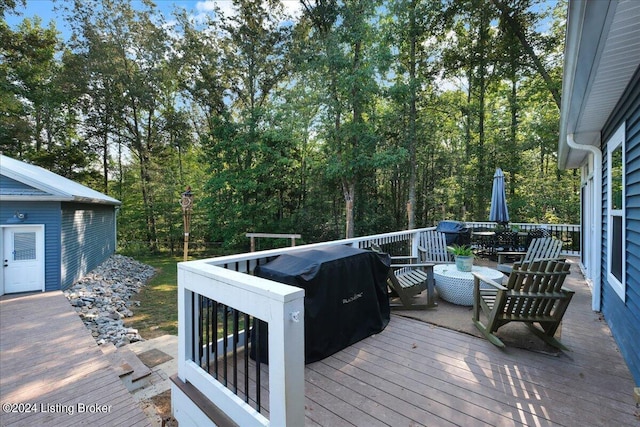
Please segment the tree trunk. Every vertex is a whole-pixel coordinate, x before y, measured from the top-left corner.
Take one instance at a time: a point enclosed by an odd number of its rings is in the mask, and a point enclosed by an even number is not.
[[[355,182],[351,181],[343,180],[343,191],[345,202],[345,238],[353,238],[355,234],[354,231],[354,211],[353,209],[355,197]]]
[[[409,165],[410,171],[409,175],[407,211],[408,223],[407,225],[408,229],[415,229],[415,224],[416,183],[416,171],[417,167],[416,152],[416,123],[417,119],[416,96],[417,87],[416,86],[416,49],[417,37],[415,12],[416,4],[416,0],[411,1],[410,20],[410,62],[409,73],[410,95],[409,139]]]
[[[486,175],[485,130],[485,99],[487,88],[487,73],[486,66],[487,58],[488,28],[489,24],[487,15],[488,13],[487,9],[483,7],[481,11],[481,17],[478,30],[479,36],[479,51],[478,78],[478,139],[477,156],[478,160],[477,165],[478,170],[476,182],[476,204],[477,212],[484,212],[487,190],[486,192]]]

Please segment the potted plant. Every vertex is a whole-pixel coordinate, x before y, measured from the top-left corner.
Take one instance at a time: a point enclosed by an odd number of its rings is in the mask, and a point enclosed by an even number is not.
[[[459,271],[466,272],[471,272],[472,270],[474,255],[472,248],[470,246],[462,245],[455,245],[448,247],[448,251],[454,255],[455,259],[456,267]]]

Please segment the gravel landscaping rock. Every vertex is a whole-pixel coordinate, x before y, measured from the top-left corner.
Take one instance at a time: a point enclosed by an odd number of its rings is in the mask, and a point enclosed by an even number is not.
[[[137,330],[124,325],[123,319],[134,315],[129,307],[141,305],[139,301],[132,299],[155,273],[154,268],[128,257],[120,255],[112,255],[109,259],[68,288],[64,293],[100,346],[108,342],[113,343],[117,348],[132,342],[143,341]]]

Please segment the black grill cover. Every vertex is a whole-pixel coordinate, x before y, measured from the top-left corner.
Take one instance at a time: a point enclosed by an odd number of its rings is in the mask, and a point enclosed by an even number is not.
[[[463,222],[450,220],[446,220],[444,221],[440,221],[436,227],[436,231],[445,233],[447,245],[457,244],[458,245],[466,245],[470,243],[470,229],[465,226],[467,225]]]
[[[314,249],[297,251],[293,253],[281,255],[269,263],[256,267],[254,275],[305,289],[305,362],[310,363],[324,358],[358,341],[383,330],[389,322],[390,312],[386,280],[390,264],[389,255],[342,245],[337,245]],[[267,334],[263,333],[267,326],[263,323],[260,327],[260,360],[267,363]],[[251,357],[255,359],[255,354],[251,350]],[[252,335],[252,350],[255,342]]]

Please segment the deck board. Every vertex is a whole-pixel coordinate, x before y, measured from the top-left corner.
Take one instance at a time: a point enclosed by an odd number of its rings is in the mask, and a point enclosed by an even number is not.
[[[5,403],[36,403],[37,412],[20,414],[0,412],[0,426],[34,426],[39,425],[56,426],[105,425],[150,426],[150,422],[136,403],[102,353],[89,332],[61,292],[52,292],[1,297],[0,305],[0,402]],[[80,405],[85,405],[85,409],[94,404],[111,406],[106,412],[79,412]],[[74,414],[64,411],[55,413],[55,408],[63,408]],[[41,411],[51,407],[54,412]]]
[[[635,406],[632,394],[634,383],[605,322],[590,307],[590,294],[585,282],[573,273],[568,285],[576,291],[562,324],[561,341],[573,350],[554,355],[511,347],[500,350],[484,339],[394,314],[384,331],[305,367],[305,426],[639,426],[640,412]],[[102,355],[86,328],[61,294],[53,292],[0,299],[0,398],[1,402],[34,401],[52,404],[102,403],[114,405],[108,414],[83,415],[39,414],[0,414],[0,426],[60,425],[73,426],[149,425],[148,421]],[[269,415],[268,365],[261,365],[262,414]],[[255,389],[255,369],[250,369],[250,397]]]
[[[620,354],[609,329],[598,313],[591,312],[590,291],[578,272],[574,272],[569,284],[576,292],[562,323],[561,340],[573,351],[550,354],[512,347],[501,350],[484,339],[394,314],[384,331],[361,341],[305,368],[305,421],[308,426],[594,426],[640,426],[640,411],[635,406],[632,394],[634,381]],[[263,364],[261,380],[263,414],[268,417],[268,367]],[[522,334],[532,334],[523,325]],[[253,380],[254,369],[249,373]]]

